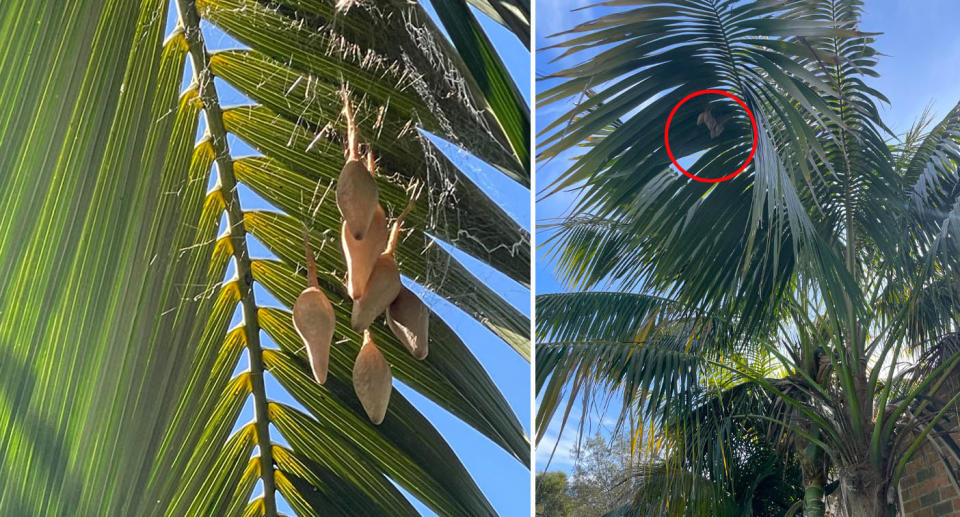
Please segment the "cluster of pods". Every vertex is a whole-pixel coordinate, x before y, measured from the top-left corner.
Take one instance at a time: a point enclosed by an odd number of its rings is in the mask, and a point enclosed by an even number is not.
[[[415,358],[422,359],[427,356],[429,310],[417,296],[402,285],[395,255],[403,219],[413,206],[413,199],[395,220],[389,232],[386,214],[379,202],[379,191],[376,180],[376,162],[371,149],[367,151],[365,161],[360,157],[357,129],[348,92],[344,89],[343,98],[347,132],[346,147],[346,162],[339,176],[336,188],[336,199],[342,219],[341,244],[347,270],[345,289],[353,302],[351,324],[354,331],[362,332],[363,342],[354,364],[352,377],[356,394],[370,420],[379,425],[385,417],[392,388],[392,376],[390,366],[376,345],[369,326],[383,313],[390,330]],[[306,232],[305,245],[308,275],[307,288],[300,294],[293,308],[293,323],[305,346],[315,380],[322,385],[327,377],[330,349],[336,322],[333,306],[318,285],[316,267]]]

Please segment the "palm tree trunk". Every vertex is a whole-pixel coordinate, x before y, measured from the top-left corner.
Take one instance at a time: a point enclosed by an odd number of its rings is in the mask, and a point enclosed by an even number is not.
[[[844,503],[846,511],[846,517],[894,517],[896,513],[893,506],[888,504],[885,497],[881,494],[853,494],[844,496]]]
[[[804,517],[823,517],[826,509],[824,487],[826,477],[823,466],[822,455],[822,450],[814,444],[808,444],[804,453],[803,466],[802,464],[804,493],[803,512]]]
[[[824,490],[822,479],[816,479],[809,482],[805,482],[804,487],[804,504],[803,502],[804,517],[824,517],[825,513]]]
[[[803,509],[803,517],[824,517],[826,508],[824,488],[827,476],[827,466],[825,461],[823,448],[809,441],[804,448],[801,458],[801,468],[803,475],[804,496]],[[819,436],[819,432],[813,431],[814,435]]]
[[[842,476],[840,481],[841,487],[841,494],[845,517],[892,517],[896,515],[895,506],[887,500],[887,484],[879,481],[880,477],[871,472],[856,471],[847,476]]]

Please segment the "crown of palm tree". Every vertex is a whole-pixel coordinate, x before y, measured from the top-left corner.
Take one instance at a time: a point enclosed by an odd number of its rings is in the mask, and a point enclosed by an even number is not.
[[[583,149],[545,194],[571,189],[578,196],[569,216],[544,228],[559,274],[576,292],[538,296],[537,386],[544,398],[537,420],[539,437],[562,402],[561,392],[569,386],[568,412],[575,396],[603,387],[624,392],[624,410],[678,440],[676,413],[693,412],[737,384],[753,384],[791,409],[771,415],[749,412],[823,452],[839,476],[865,469],[883,476],[882,498],[897,481],[910,455],[957,400],[937,390],[960,359],[952,350],[930,368],[900,368],[916,349],[937,348],[938,339],[957,330],[958,224],[960,104],[933,128],[919,126],[897,142],[883,124],[874,102],[887,100],[866,84],[876,62],[873,35],[858,30],[862,2],[845,0],[795,1],[649,1],[607,4],[629,6],[558,35],[562,56],[583,56],[580,63],[548,76],[556,83],[538,96],[540,105],[574,101],[572,106],[542,131],[538,159],[547,161],[579,145]],[[693,181],[673,170],[664,147],[664,123],[672,108],[690,93],[719,88],[742,98],[755,116],[758,128],[756,157],[742,174],[716,185]],[[746,161],[754,142],[747,114],[719,97],[701,96],[678,109],[668,134],[672,150],[693,174],[707,178],[724,177]],[[703,124],[703,113],[730,116],[719,134]],[[745,418],[749,415],[733,409],[726,418]],[[615,292],[596,292],[600,286],[614,286]]]

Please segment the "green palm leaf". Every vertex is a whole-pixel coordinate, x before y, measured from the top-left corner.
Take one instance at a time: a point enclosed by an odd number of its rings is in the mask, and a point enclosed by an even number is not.
[[[71,0],[0,5],[0,171],[0,272],[7,280],[0,296],[0,510],[11,515],[277,515],[278,491],[299,515],[416,515],[398,486],[441,515],[494,515],[494,510],[438,430],[396,391],[384,424],[370,425],[353,391],[351,368],[361,342],[347,320],[351,306],[342,288],[344,268],[337,240],[340,219],[328,190],[343,164],[339,91],[346,83],[354,93],[362,140],[371,143],[379,158],[381,199],[391,217],[403,208],[413,181],[426,187],[406,223],[397,259],[412,288],[447,299],[528,359],[528,319],[453,257],[452,250],[467,253],[527,287],[529,270],[529,234],[436,148],[425,133],[450,141],[524,186],[529,185],[528,110],[484,34],[449,44],[420,5],[401,1],[338,12],[329,1],[179,0],[172,14],[166,0],[119,1]],[[431,352],[424,362],[412,359],[381,322],[372,330],[399,381],[451,412],[526,466],[530,445],[516,414],[455,330],[431,314]],[[313,235],[321,284],[337,308],[338,324],[327,385],[314,384],[288,310],[304,285],[302,232],[305,225]],[[251,48],[208,52],[200,20],[211,23]],[[520,35],[523,27],[523,2],[492,2],[490,13]],[[222,80],[257,104],[232,108],[219,105]],[[241,202],[240,188],[253,190],[272,210],[252,210]],[[265,386],[270,375],[303,409],[283,404]],[[234,136],[264,154],[237,158],[229,148]],[[255,297],[254,285],[265,288],[283,307],[269,307]],[[250,257],[251,236],[278,259]],[[237,420],[252,398],[255,418],[245,425]],[[180,91],[188,59],[194,72],[193,83]],[[174,32],[163,34],[168,13],[179,21]],[[236,373],[243,355],[249,357],[250,370]],[[235,311],[244,317],[231,327]]]
[[[494,20],[508,28],[529,48],[530,44],[530,0],[468,0],[472,5]]]

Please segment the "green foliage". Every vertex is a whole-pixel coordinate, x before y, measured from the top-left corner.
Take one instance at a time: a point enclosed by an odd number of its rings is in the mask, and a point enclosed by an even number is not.
[[[563,472],[540,472],[537,477],[537,515],[544,517],[594,517],[604,515],[642,516],[659,514],[682,515],[689,510],[693,515],[766,516],[783,515],[803,494],[799,464],[791,458],[785,460],[764,436],[748,425],[739,425],[735,433],[716,435],[700,442],[700,448],[681,451],[667,462],[641,460],[631,454],[630,441],[622,434],[615,434],[608,443],[600,434],[583,440],[572,452],[576,458],[571,479]],[[683,497],[683,480],[669,473],[671,461],[680,460],[680,468],[702,468],[704,464],[693,459],[700,455],[717,454],[722,447],[726,460],[715,472],[709,467],[699,473],[700,497],[696,500]],[[670,501],[672,508],[663,507],[664,501]]]
[[[329,381],[322,387],[311,381],[303,349],[290,323],[292,300],[305,284],[302,230],[310,228],[322,285],[341,318],[351,310],[342,286],[344,267],[337,240],[340,224],[332,196],[322,197],[344,163],[339,91],[346,83],[354,94],[361,135],[378,153],[383,207],[394,217],[407,202],[405,188],[417,181],[430,187],[408,220],[399,258],[403,275],[450,302],[503,338],[513,352],[529,358],[528,320],[445,251],[456,247],[526,286],[529,269],[529,235],[420,133],[422,129],[452,142],[524,186],[530,183],[524,107],[501,95],[516,89],[490,49],[473,49],[482,39],[450,45],[417,2],[394,1],[338,12],[328,0],[178,0],[173,14],[167,0],[55,0],[0,3],[0,276],[0,509],[4,515],[276,515],[275,494],[278,490],[300,515],[415,515],[399,486],[442,515],[490,515],[495,512],[449,446],[419,410],[395,392],[385,424],[371,426],[355,397],[349,371],[361,343],[346,321],[338,320]],[[372,328],[398,379],[483,434],[525,465],[530,449],[517,416],[461,338],[436,315],[431,315],[431,354],[425,362],[412,361],[381,322]],[[251,47],[211,54],[205,46],[201,19]],[[217,90],[221,80],[248,96],[255,105],[222,108]],[[306,411],[278,404],[264,388],[267,371]],[[251,188],[275,209],[257,212],[242,205],[237,188]],[[231,138],[238,138],[264,154],[243,158],[231,155]],[[249,237],[259,239],[275,257],[250,257]],[[498,16],[497,20],[522,34],[524,16]],[[270,291],[281,307],[264,307],[253,286]],[[237,418],[252,396],[255,420],[244,425]],[[474,73],[500,78],[496,90],[484,89]],[[192,84],[180,92],[188,58],[194,74]],[[168,14],[178,21],[172,34],[163,34]],[[482,2],[497,12],[515,2]],[[262,349],[263,332],[280,348]],[[245,354],[250,370],[233,374]],[[238,308],[244,321],[228,328]],[[237,275],[225,279],[231,262]],[[264,492],[250,501],[258,483]]]
[[[632,500],[636,487],[636,460],[631,453],[630,442],[621,434],[614,435],[609,443],[601,434],[597,434],[580,442],[569,452],[574,458],[572,476],[568,479],[565,472],[542,472],[538,474],[536,483],[537,503],[537,515],[545,517],[586,517],[603,515]]]
[[[577,509],[573,515],[580,517],[603,515],[630,501],[637,489],[637,460],[631,452],[630,442],[624,435],[619,433],[612,436],[609,442],[598,433],[578,443],[572,452],[576,460],[570,485],[571,496],[577,501]]]
[[[617,11],[559,34],[556,46],[581,62],[548,77],[555,82],[537,97],[541,105],[564,103],[568,110],[542,130],[538,158],[545,161],[579,146],[569,168],[545,193],[571,188],[578,197],[568,217],[546,228],[559,274],[575,292],[538,298],[537,386],[543,400],[537,419],[539,437],[564,401],[606,390],[623,395],[624,419],[655,429],[665,451],[684,451],[694,436],[684,430],[685,417],[706,410],[714,397],[744,398],[723,420],[760,419],[787,438],[770,442],[780,451],[818,449],[833,475],[858,489],[843,492],[859,516],[888,513],[887,494],[917,447],[960,399],[941,390],[960,355],[946,352],[928,368],[901,368],[919,352],[937,348],[960,327],[960,265],[958,164],[960,160],[960,104],[932,128],[918,126],[899,142],[892,142],[875,105],[887,99],[867,85],[878,59],[871,34],[859,30],[862,2],[855,0],[776,1],[648,0],[613,4]],[[662,134],[667,113],[687,94],[707,88],[723,89],[743,99],[758,119],[757,156],[741,175],[717,185],[693,181],[671,169]],[[688,170],[707,179],[724,176],[742,164],[754,143],[745,113],[704,95],[678,111],[669,133],[673,153],[692,162]],[[686,455],[683,467],[665,471],[664,486],[681,486],[669,496],[697,500],[737,482],[730,470],[717,470],[715,454]],[[732,115],[718,136],[696,121],[705,112]],[[802,465],[805,472],[822,472],[822,464]],[[908,409],[925,415],[919,419],[906,418]],[[732,510],[740,501],[716,501]]]
[[[542,472],[537,474],[535,482],[536,490],[536,517],[571,517],[576,504],[573,498],[569,493],[568,482],[566,473],[558,471],[556,472]]]

